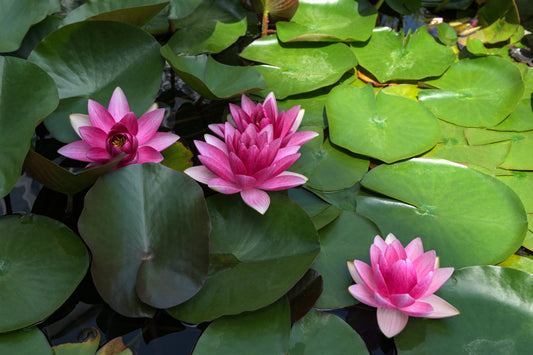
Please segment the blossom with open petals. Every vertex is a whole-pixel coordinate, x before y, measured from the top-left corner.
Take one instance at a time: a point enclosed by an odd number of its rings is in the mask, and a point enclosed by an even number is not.
[[[118,86],[114,91],[107,109],[97,102],[88,100],[88,115],[78,114],[70,115],[71,123],[76,133],[83,139],[66,145],[58,150],[60,154],[69,158],[81,161],[89,162],[88,167],[103,165],[110,161],[118,154],[125,153],[125,156],[115,168],[131,164],[139,164],[147,162],[153,162],[158,163],[162,161],[163,157],[160,152],[168,147],[180,138],[176,134],[157,131],[163,119],[165,109],[157,109],[147,112],[138,119],[130,110],[128,102],[122,90]]]
[[[244,202],[262,214],[269,208],[270,198],[264,190],[271,191],[287,189],[303,184],[307,181],[306,177],[300,174],[286,171],[300,156],[299,149],[301,145],[319,134],[315,132],[295,132],[299,125],[294,114],[277,115],[277,107],[275,116],[270,110],[275,107],[270,102],[269,107],[262,120],[244,120],[242,114],[233,107],[232,112],[239,117],[234,118],[235,127],[230,122],[209,126],[219,137],[205,134],[205,142],[195,140],[195,145],[200,153],[198,157],[203,165],[186,169],[185,173],[200,182],[207,184],[211,188],[221,193],[228,194],[240,193]],[[244,112],[251,112],[251,101],[243,98]],[[277,121],[268,120],[266,117],[276,117]],[[283,122],[283,116],[289,120],[288,124]],[[253,117],[260,117],[259,113]],[[288,127],[286,132],[283,127]]]
[[[349,291],[358,301],[377,308],[377,319],[380,330],[388,337],[393,337],[402,331],[406,325],[409,317],[443,318],[458,315],[459,311],[447,302],[434,294],[448,279],[453,274],[454,268],[439,268],[435,251],[431,250],[424,253],[421,238],[416,238],[405,247],[390,233],[384,241],[380,236],[376,236],[370,250],[371,266],[359,260],[348,262],[349,271],[356,284],[349,287]]]

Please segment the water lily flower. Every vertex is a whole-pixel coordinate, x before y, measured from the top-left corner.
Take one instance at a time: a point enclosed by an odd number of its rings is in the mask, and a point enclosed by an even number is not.
[[[389,338],[395,336],[403,330],[407,323],[409,316],[433,318],[442,318],[458,315],[459,311],[449,303],[434,294],[448,279],[452,275],[454,268],[439,268],[435,251],[431,250],[424,253],[421,239],[417,238],[412,241],[404,248],[400,242],[390,233],[384,241],[380,236],[376,236],[370,250],[371,266],[359,260],[347,263],[351,275],[356,284],[349,287],[349,291],[358,301],[377,308],[377,319],[379,328]]]
[[[97,102],[92,100],[88,100],[88,115],[80,114],[70,114],[70,120],[73,127],[82,140],[73,142],[62,147],[57,151],[62,155],[75,160],[89,162],[87,168],[102,165],[112,160],[115,156],[124,152],[125,156],[114,169],[131,164],[139,164],[147,162],[160,163],[163,159],[161,152],[179,139],[178,135],[168,132],[157,132],[164,116],[164,109],[156,109],[150,110],[138,119],[130,109],[125,94],[118,86],[114,91],[107,109]]]
[[[232,109],[235,126],[229,122],[209,126],[220,138],[209,134],[205,134],[205,142],[195,141],[196,146],[200,154],[198,157],[203,165],[186,169],[185,173],[198,181],[223,194],[230,194],[239,193],[245,203],[263,215],[270,205],[270,198],[264,190],[271,191],[287,189],[304,184],[308,179],[304,176],[297,173],[286,171],[300,156],[299,149],[301,145],[319,134],[315,132],[295,132],[301,121],[301,117],[298,122],[294,109],[291,114],[277,115],[277,108],[273,94],[270,101],[263,106],[256,106],[253,110],[251,101],[243,97],[243,110]],[[284,116],[289,122],[283,122]],[[263,108],[258,111],[257,107]]]

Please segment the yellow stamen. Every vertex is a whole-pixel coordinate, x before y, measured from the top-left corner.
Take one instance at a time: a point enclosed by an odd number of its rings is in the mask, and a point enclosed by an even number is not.
[[[126,137],[124,135],[120,134],[121,135],[114,136],[111,141],[111,144],[116,147],[120,149],[121,148],[125,145],[126,141]]]

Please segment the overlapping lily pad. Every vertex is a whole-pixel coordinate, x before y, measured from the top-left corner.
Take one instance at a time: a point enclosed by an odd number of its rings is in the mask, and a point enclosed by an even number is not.
[[[38,354],[41,355],[52,355],[53,352],[44,334],[36,327],[29,327],[31,328],[26,328],[16,331],[4,334],[0,334],[0,353],[5,354],[30,355]]]
[[[525,131],[533,129],[533,111],[532,107],[533,87],[533,68],[528,68],[524,79],[525,88],[524,93],[515,110],[502,122],[498,125],[492,128],[493,130],[510,131]]]
[[[410,318],[406,328],[396,337],[395,342],[399,352],[403,354],[423,354],[434,353],[437,348],[439,353],[494,354],[524,354],[530,352],[530,332],[533,321],[533,305],[531,291],[533,287],[533,275],[522,271],[496,266],[474,266],[455,271],[451,278],[436,293],[454,306],[462,313],[457,316],[441,319],[430,319]]]
[[[282,99],[288,96],[313,90],[333,84],[348,70],[357,64],[355,57],[347,46],[341,43],[329,44],[308,44],[304,47],[298,44],[283,44],[279,43],[276,36],[272,35],[253,41],[241,54],[241,58],[265,64],[253,66],[264,76],[269,91],[274,91],[277,98]]]
[[[21,59],[9,57],[0,57],[0,197],[6,196],[20,177],[23,162],[30,145],[31,138],[38,122],[55,109],[58,103],[57,89],[51,77],[37,66]],[[27,89],[32,86],[32,90]]]
[[[290,22],[284,21],[278,22],[276,25],[278,38],[283,42],[296,41],[365,41],[370,37],[377,17],[377,12],[373,6],[369,6],[366,1],[338,0],[323,2],[319,2],[307,0],[301,0],[294,16]]]
[[[210,223],[201,188],[189,176],[157,164],[143,164],[126,166],[100,178],[86,195],[84,208],[79,220],[80,233],[91,250],[93,256],[91,271],[96,287],[103,298],[115,310],[124,315],[134,317],[154,315],[155,308],[166,308],[182,303],[198,292],[207,276],[209,247],[208,238]]]
[[[414,156],[430,149],[439,141],[440,135],[439,123],[432,113],[417,102],[401,97],[378,92],[376,97],[373,89],[370,85],[360,88],[344,85],[333,89],[328,96],[326,106],[332,142],[355,153],[364,155],[379,159],[388,163]]]
[[[296,204],[281,194],[271,193],[271,205],[264,216],[256,213],[243,203],[238,195],[216,195],[207,199],[212,223],[212,232],[210,236],[210,261],[209,276],[204,286],[196,296],[184,303],[168,310],[171,315],[186,322],[195,323],[214,319],[223,315],[229,315],[258,309],[272,303],[288,291],[307,271],[320,249],[317,232],[308,215]]]
[[[514,254],[507,259],[501,263],[498,264],[498,266],[509,267],[511,268],[520,270],[533,274],[533,258],[530,256],[522,256]]]
[[[0,217],[0,229],[2,233],[0,240],[0,293],[0,333],[22,328],[37,322],[51,314],[65,302],[85,275],[89,262],[88,252],[78,236],[63,224],[50,218],[36,215],[22,216],[11,215]]]
[[[360,65],[371,73],[381,82],[385,82],[393,80],[417,80],[429,77],[441,75],[455,60],[456,56],[451,48],[440,44],[428,33],[424,25],[415,32],[404,37],[403,32],[398,33],[389,28],[379,28],[375,29],[368,43],[352,43],[352,48]]]
[[[387,166],[383,164],[369,172],[361,182],[362,186],[388,197],[374,196],[359,196],[357,200],[357,211],[377,224],[383,235],[393,232],[405,245],[417,236],[422,238],[425,249],[434,249],[441,258],[441,265],[460,267],[473,265],[492,264],[503,261],[517,250],[524,239],[527,229],[527,217],[522,203],[517,195],[507,186],[497,179],[461,165],[442,160],[419,159],[412,160]]]
[[[470,127],[492,127],[504,120],[516,107],[524,92],[524,85],[520,71],[515,65],[504,59],[493,56],[461,60],[450,67],[443,76],[436,79],[425,81],[429,84],[439,89],[422,90],[419,94],[419,101],[425,105],[439,118],[458,125]]]
[[[9,52],[17,50],[30,26],[42,20],[46,17],[49,6],[49,1],[19,0],[3,0],[0,6],[0,52]]]
[[[122,88],[128,99],[132,110],[139,116],[143,114],[153,102],[160,86],[163,63],[159,53],[160,47],[157,41],[150,35],[137,27],[117,22],[87,21],[65,26],[47,36],[34,50],[28,59],[43,68],[54,80],[58,88],[60,101],[58,109],[44,121],[46,126],[56,139],[65,142],[71,142],[79,139],[70,124],[68,117],[71,113],[87,113],[87,100],[92,99],[106,106],[114,89],[118,86]]]
[[[253,312],[247,312],[239,315],[223,317],[216,320],[209,325],[198,341],[193,353],[194,355],[229,354],[285,354],[288,349],[291,325],[290,322],[290,309],[287,297],[283,297],[278,301],[271,305]]]

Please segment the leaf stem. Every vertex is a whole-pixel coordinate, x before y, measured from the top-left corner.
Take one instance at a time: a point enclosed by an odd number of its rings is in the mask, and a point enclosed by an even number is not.
[[[265,9],[263,13],[262,26],[261,37],[263,38],[267,36],[268,28],[268,11]]]

